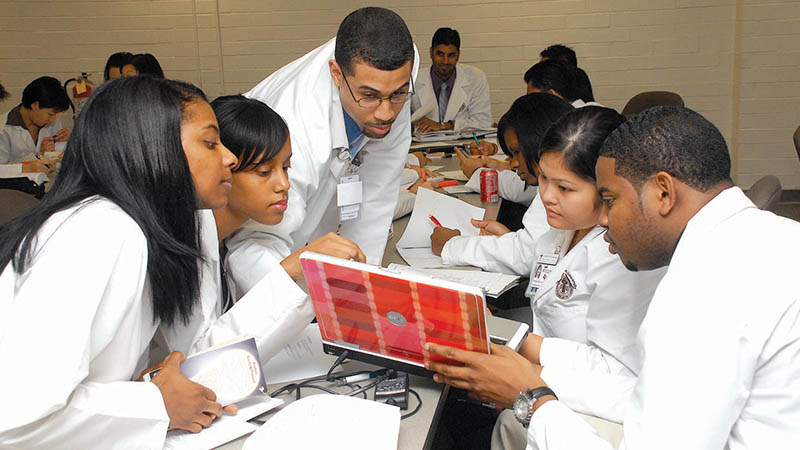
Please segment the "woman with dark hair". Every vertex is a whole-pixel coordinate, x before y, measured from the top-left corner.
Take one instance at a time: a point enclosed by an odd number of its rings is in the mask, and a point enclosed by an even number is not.
[[[523,228],[513,233],[497,221],[473,221],[473,225],[482,229],[482,236],[460,236],[460,231],[436,226],[431,237],[433,253],[440,254],[444,263],[450,265],[468,264],[477,266],[489,271],[527,276],[533,263],[535,241],[548,229],[543,203],[536,196],[523,216]],[[568,103],[558,97],[547,94],[536,93],[519,97],[501,118],[498,124],[498,141],[504,153],[512,157],[511,166],[522,181],[528,186],[537,185],[537,169],[539,142],[551,124],[573,108]]]
[[[143,448],[162,448],[168,427],[198,432],[223,412],[212,391],[185,378],[180,372],[181,352],[170,353],[151,382],[132,382],[148,364],[150,342],[159,326],[169,331],[179,325],[194,329],[213,322],[219,302],[218,277],[206,237],[215,236],[210,209],[226,205],[235,158],[219,141],[215,117],[201,90],[189,84],[146,77],[116,79],[100,86],[78,117],[53,188],[35,208],[0,228],[0,306],[0,358],[18,365],[17,369],[0,371],[0,395],[15,408],[0,424],[0,446],[22,447],[109,448],[121,445]],[[201,348],[241,332],[227,323],[221,332],[206,326],[192,349]],[[187,353],[189,345],[175,347]]]
[[[611,253],[603,237],[605,230],[599,223],[602,205],[595,182],[595,166],[601,145],[609,134],[625,120],[613,109],[590,106],[569,112],[553,124],[541,140],[539,154],[539,190],[551,229],[540,237],[535,245],[528,289],[533,315],[533,330],[517,353],[493,349],[493,362],[457,351],[446,357],[466,363],[467,369],[457,371],[446,365],[432,364],[432,369],[440,373],[439,377],[457,386],[475,391],[482,398],[504,408],[514,407],[514,414],[525,426],[530,417],[526,415],[532,396],[547,394],[526,392],[539,372],[548,385],[570,408],[621,423],[622,408],[641,368],[641,356],[636,350],[636,336],[652,295],[664,273],[663,269],[644,272],[629,272],[617,256]],[[524,448],[526,429],[516,422],[510,411],[500,416],[501,435],[515,434]],[[430,350],[437,355],[449,350],[432,344]],[[486,373],[477,373],[481,365],[486,368]],[[496,426],[495,438],[500,439]]]
[[[150,75],[159,78],[165,78],[165,76],[161,66],[156,58],[151,53],[135,54],[131,58],[122,68],[122,76]]]
[[[297,336],[315,316],[308,295],[295,283],[303,277],[298,255],[306,250],[364,262],[365,256],[355,243],[333,233],[323,236],[286,258],[268,274],[271,295],[267,303],[263,297],[242,296],[247,287],[260,282],[249,272],[232,272],[228,270],[228,260],[243,252],[260,251],[257,241],[241,240],[230,246],[228,239],[236,233],[246,221],[251,220],[266,225],[275,225],[281,222],[288,203],[290,157],[292,153],[288,127],[282,118],[263,102],[240,95],[230,95],[217,98],[211,104],[219,122],[221,142],[236,155],[239,163],[233,168],[232,186],[227,205],[214,211],[223,273],[224,308],[226,320],[233,321],[256,320],[250,332],[256,338],[261,358],[264,363]]]
[[[63,127],[57,117],[58,113],[68,110],[72,104],[65,89],[57,79],[47,76],[36,79],[27,85],[23,91],[21,103],[0,117],[0,174],[7,176],[30,172],[52,172],[52,161],[41,159],[45,152],[63,150],[70,135],[70,130]]]
[[[133,56],[130,52],[118,52],[111,55],[107,61],[104,70],[104,81],[108,81],[123,76],[122,69],[125,65],[130,63],[130,61]]]

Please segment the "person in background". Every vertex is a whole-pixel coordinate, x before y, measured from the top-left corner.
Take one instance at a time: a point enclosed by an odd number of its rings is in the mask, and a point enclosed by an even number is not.
[[[15,362],[17,370],[0,370],[0,395],[15,408],[3,413],[0,422],[0,448],[163,448],[168,428],[198,432],[223,413],[214,393],[180,374],[183,353],[170,353],[151,382],[136,382],[142,369],[150,365],[148,348],[158,327],[184,323],[207,306],[204,296],[219,303],[214,274],[205,270],[210,254],[203,252],[203,220],[198,221],[198,209],[224,207],[230,187],[230,169],[237,161],[218,140],[216,119],[201,90],[185,83],[135,76],[111,81],[100,85],[78,117],[55,184],[38,206],[0,228],[0,353],[2,360]]]
[[[269,226],[250,222],[227,242],[232,273],[248,273],[257,278],[277,268],[285,258],[321,236],[340,230],[341,236],[356,243],[372,265],[381,262],[398,196],[399,177],[406,163],[411,138],[409,98],[416,69],[416,52],[406,24],[396,13],[384,8],[368,7],[351,12],[342,22],[335,38],[272,74],[244,96],[263,101],[284,118],[290,130],[292,161],[288,207],[280,224]],[[242,285],[238,288],[245,293],[251,287]]]
[[[133,56],[130,52],[118,52],[111,55],[107,61],[104,70],[104,81],[108,81],[123,76],[122,71],[123,67],[128,64]]]
[[[268,226],[280,223],[288,206],[290,160],[292,151],[288,127],[282,118],[264,103],[241,95],[230,95],[216,98],[211,104],[220,126],[220,140],[239,160],[232,170],[232,186],[227,205],[214,211],[223,277],[223,312],[228,321],[237,322],[242,314],[271,318],[255,335],[263,363],[292,340],[315,316],[309,297],[293,280],[303,277],[298,255],[306,250],[338,257],[349,257],[354,254],[357,261],[363,262],[366,258],[355,243],[333,233],[323,236],[286,258],[271,272],[273,283],[271,289],[274,294],[266,301],[262,298],[248,297],[245,301],[237,286],[253,284],[259,280],[242,281],[252,275],[249,271],[237,272],[228,270],[226,241],[237,232],[248,219]]]
[[[165,76],[161,66],[156,58],[151,53],[145,53],[133,55],[129,62],[122,67],[122,76],[150,75],[159,78],[165,78]]]
[[[560,61],[576,69],[574,84],[572,89],[576,100],[572,103],[576,107],[584,106],[586,104],[592,104],[596,106],[603,106],[595,102],[592,86],[589,78],[585,71],[578,67],[576,54],[573,49],[562,44],[556,44],[548,47],[540,52],[540,61],[553,60]],[[581,100],[582,104],[576,104],[574,103]]]
[[[570,408],[619,423],[636,377],[640,373],[643,357],[636,349],[636,336],[656,287],[664,274],[664,269],[632,272],[611,252],[604,238],[605,229],[600,223],[603,208],[595,181],[595,165],[601,147],[607,136],[626,119],[613,110],[592,106],[571,111],[559,119],[542,139],[539,154],[539,189],[551,229],[537,240],[530,276],[529,293],[535,326],[518,353],[492,345],[492,354],[479,354],[428,343],[427,348],[433,353],[468,364],[463,367],[442,363],[430,363],[425,366],[437,372],[436,379],[473,392],[479,397],[507,409],[519,392],[543,379]],[[524,441],[525,431],[508,412],[499,417],[498,426],[509,422],[517,427],[510,430]]]
[[[411,101],[412,114],[415,119],[413,123],[416,132],[421,133],[442,130],[460,130],[466,128],[487,128],[491,126],[491,110],[487,78],[484,72],[477,68],[464,64],[457,65],[460,55],[461,40],[458,31],[444,27],[438,29],[433,36],[430,51],[431,65],[430,69],[423,69],[416,81],[415,91]]]
[[[574,67],[578,66],[576,53],[573,49],[562,44],[555,44],[547,47],[540,52],[540,61],[551,60],[556,60],[561,61]]]
[[[63,150],[70,135],[70,130],[63,127],[56,115],[70,108],[72,104],[65,89],[57,79],[46,76],[38,78],[27,85],[23,91],[21,103],[0,117],[0,173],[5,177],[30,172],[53,172],[53,162],[44,158],[44,153]]]
[[[0,101],[3,101],[7,99],[10,95],[9,93],[1,83],[0,86]]]

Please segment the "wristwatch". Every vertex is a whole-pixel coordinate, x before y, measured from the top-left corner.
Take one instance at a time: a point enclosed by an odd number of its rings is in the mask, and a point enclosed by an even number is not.
[[[534,411],[533,406],[538,399],[548,395],[551,395],[557,399],[556,394],[548,387],[544,386],[522,392],[520,392],[516,397],[513,406],[513,411],[516,418],[523,426],[527,428],[529,424]]]

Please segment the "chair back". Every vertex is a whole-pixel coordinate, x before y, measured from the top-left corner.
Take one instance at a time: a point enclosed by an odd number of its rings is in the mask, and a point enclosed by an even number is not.
[[[793,138],[795,148],[799,159],[800,159],[800,126],[798,126],[798,127],[794,133]]]
[[[627,103],[623,109],[622,113],[627,119],[649,108],[662,105],[669,106],[684,106],[684,102],[681,96],[677,93],[666,91],[646,91],[638,94],[632,97]]]
[[[5,189],[0,189],[0,227],[31,209],[40,202],[33,196],[17,190]]]
[[[774,211],[781,197],[782,190],[780,181],[775,175],[766,175],[755,182],[749,190],[745,192],[750,199],[758,208],[763,210]]]

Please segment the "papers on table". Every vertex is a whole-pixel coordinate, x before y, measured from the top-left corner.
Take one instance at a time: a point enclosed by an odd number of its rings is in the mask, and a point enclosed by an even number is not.
[[[268,384],[279,384],[326,374],[337,358],[324,353],[318,324],[314,323],[308,325],[295,339],[264,365],[264,374]],[[337,367],[335,371],[340,371],[342,367]]]
[[[439,174],[448,179],[452,179],[462,181],[467,181],[470,179],[460,170],[456,170],[452,171],[444,171],[438,172]]]
[[[456,140],[473,138],[473,136],[480,138],[495,136],[497,132],[495,128],[480,129],[476,128],[465,128],[459,131],[447,130],[432,131],[424,133],[415,133],[411,140],[415,142],[451,141]]]
[[[470,188],[465,185],[456,185],[452,186],[447,186],[442,188],[444,191],[450,194],[454,194],[471,193],[473,192]]]
[[[341,395],[328,395],[322,394],[308,396],[291,403],[271,417],[259,430],[249,437],[243,446],[243,450],[280,449],[306,449],[349,450],[365,449],[376,450],[397,450],[400,422],[400,408],[369,400]]]
[[[386,269],[399,273],[415,273],[481,288],[485,291],[487,296],[496,297],[500,295],[518,284],[519,276],[490,272],[485,272],[478,270],[458,270],[436,269],[415,268],[398,264],[390,264]]]
[[[479,230],[471,224],[470,219],[483,219],[485,209],[474,206],[455,198],[427,189],[420,189],[417,194],[413,210],[407,226],[403,235],[396,244],[398,252],[408,264],[414,267],[442,267],[441,258],[432,254],[430,238],[434,225],[429,219],[430,214],[435,216],[444,227],[459,229],[462,235],[473,236],[478,234]]]
[[[425,166],[425,168],[433,172],[436,172],[445,167],[442,165],[427,165],[429,166]]]
[[[283,404],[283,400],[271,398],[265,395],[247,399],[237,404],[239,411],[234,415],[224,414],[213,422],[209,427],[196,434],[181,430],[172,430],[168,432],[164,447],[165,450],[202,450],[214,448],[231,441],[239,437],[253,432],[259,428],[247,421]]]

